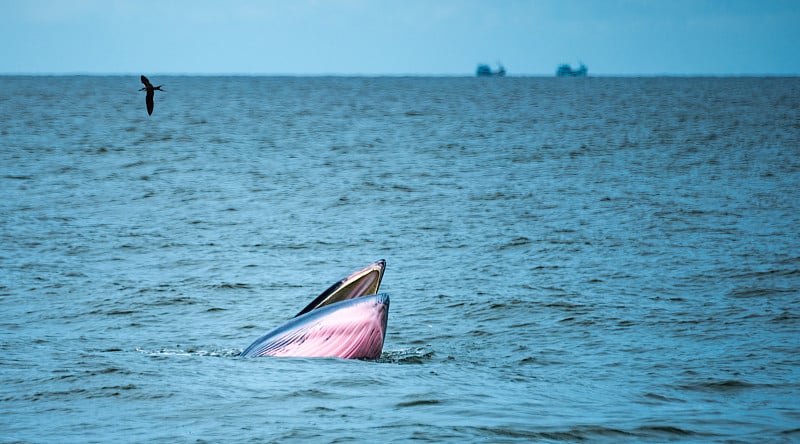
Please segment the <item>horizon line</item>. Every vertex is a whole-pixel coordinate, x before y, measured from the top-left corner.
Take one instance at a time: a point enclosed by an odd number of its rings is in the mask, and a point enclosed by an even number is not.
[[[474,74],[462,73],[278,73],[256,72],[147,72],[148,76],[193,77],[335,77],[352,77],[369,78],[390,77],[398,78],[407,77],[429,78],[433,77],[444,78],[466,78],[479,77]],[[660,77],[701,78],[774,77],[800,77],[800,73],[596,73],[585,77],[611,78],[656,78]],[[80,71],[64,71],[62,72],[0,72],[0,76],[5,77],[19,76],[24,77],[56,77],[85,76],[90,77],[139,76],[142,72],[102,72]],[[503,77],[520,78],[544,78],[557,77],[554,71],[552,74],[532,73],[507,74]]]

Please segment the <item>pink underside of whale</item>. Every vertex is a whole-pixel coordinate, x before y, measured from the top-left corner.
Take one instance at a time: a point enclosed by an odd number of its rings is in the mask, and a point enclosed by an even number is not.
[[[388,316],[389,298],[385,293],[379,295],[365,296],[324,306],[293,319],[287,323],[260,338],[244,351],[241,355],[250,357],[263,356],[290,357],[334,357],[346,359],[365,359],[374,360],[380,357],[384,341]]]

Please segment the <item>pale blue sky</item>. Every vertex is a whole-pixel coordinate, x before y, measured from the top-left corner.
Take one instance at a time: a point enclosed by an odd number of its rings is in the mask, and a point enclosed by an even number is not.
[[[510,75],[552,75],[558,63],[587,63],[591,75],[717,75],[800,74],[800,1],[794,0],[374,0],[209,1],[203,0],[0,0],[0,73],[139,73],[256,74],[473,75],[477,63],[504,63]]]

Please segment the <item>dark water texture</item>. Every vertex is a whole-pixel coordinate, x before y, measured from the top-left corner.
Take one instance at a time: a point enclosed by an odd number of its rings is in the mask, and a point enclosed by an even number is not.
[[[137,76],[120,77],[0,77],[0,441],[321,442],[378,441],[597,442],[800,442],[800,78],[310,78],[149,76],[168,92],[156,93],[154,114],[148,118]],[[386,345],[378,363],[327,359],[242,359],[235,356],[255,338],[283,322],[336,280],[380,257],[389,262],[381,290],[392,296]]]

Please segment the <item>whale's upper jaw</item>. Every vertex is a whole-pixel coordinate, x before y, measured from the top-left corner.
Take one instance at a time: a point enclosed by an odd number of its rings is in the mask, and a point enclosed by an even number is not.
[[[380,285],[385,269],[386,261],[381,259],[353,273],[331,286],[298,313],[295,317],[302,315],[317,308],[337,302],[378,293]]]

